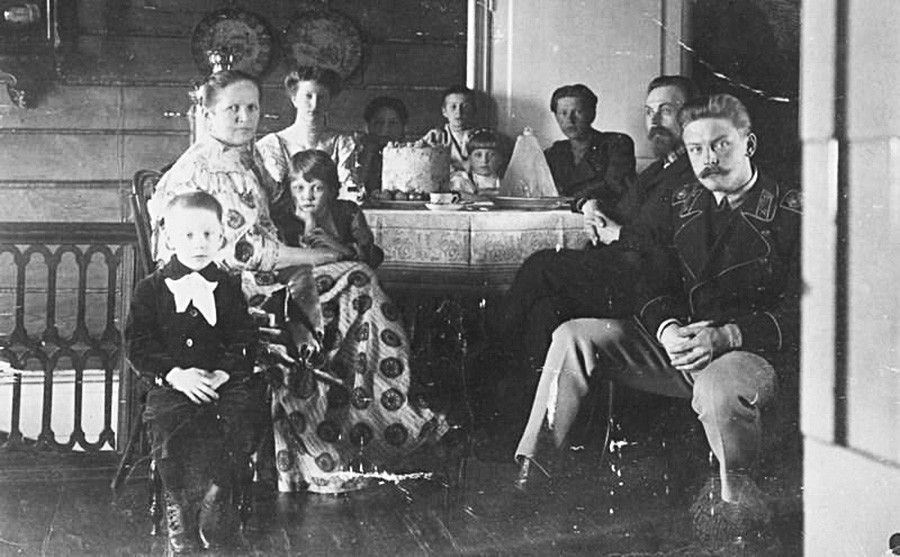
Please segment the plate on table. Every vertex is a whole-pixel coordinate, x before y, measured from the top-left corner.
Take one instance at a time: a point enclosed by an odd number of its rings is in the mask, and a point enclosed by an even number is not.
[[[378,199],[369,199],[366,204],[373,208],[398,209],[422,209],[426,207],[426,201],[422,200],[400,200]]]
[[[464,208],[466,205],[459,203],[450,203],[442,204],[426,203],[425,206],[429,210],[441,212],[450,212],[457,211]]]
[[[507,197],[500,196],[492,198],[495,207],[502,209],[533,210],[543,210],[554,209],[566,206],[569,202],[571,198],[563,197],[537,197],[533,198],[519,197]]]

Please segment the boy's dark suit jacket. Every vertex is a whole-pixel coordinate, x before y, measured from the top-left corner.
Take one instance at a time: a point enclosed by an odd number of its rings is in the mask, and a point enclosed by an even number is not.
[[[208,371],[222,369],[231,375],[230,382],[253,371],[252,348],[256,340],[257,330],[248,312],[247,304],[241,289],[239,276],[230,275],[212,264],[199,272],[205,279],[219,283],[214,293],[218,323],[212,327],[191,303],[185,312],[176,314],[174,296],[165,284],[165,278],[179,279],[192,271],[174,257],[167,264],[139,282],[133,296],[125,331],[126,353],[132,365],[143,377],[162,378],[174,367],[197,367]]]

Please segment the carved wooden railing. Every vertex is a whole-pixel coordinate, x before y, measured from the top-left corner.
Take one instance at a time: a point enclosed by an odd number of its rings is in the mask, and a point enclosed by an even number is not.
[[[133,225],[128,223],[0,223],[0,363],[0,386],[11,392],[11,400],[0,400],[0,412],[9,412],[9,431],[0,432],[3,450],[8,451],[28,448],[36,451],[55,452],[75,451],[94,452],[114,448],[123,440],[116,430],[127,433],[131,413],[128,374],[123,374],[122,332],[135,271],[134,249],[136,237]],[[86,375],[103,383],[102,399],[89,401],[91,413],[102,413],[102,426],[95,439],[87,438],[82,422],[86,412],[84,390]],[[35,439],[22,434],[23,404],[40,405],[40,430]],[[61,409],[72,412],[72,431],[54,431]],[[73,399],[64,401],[53,396],[62,382],[72,382]],[[40,396],[22,396],[28,385],[40,388]]]

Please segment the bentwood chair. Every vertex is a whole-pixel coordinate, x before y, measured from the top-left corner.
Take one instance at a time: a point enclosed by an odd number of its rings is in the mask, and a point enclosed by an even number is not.
[[[154,266],[152,254],[150,220],[147,210],[147,201],[152,194],[155,186],[161,176],[160,172],[153,170],[138,170],[133,178],[129,197],[136,231],[137,245],[136,257],[138,277],[143,277],[153,272]],[[133,390],[141,401],[138,414],[132,417],[132,426],[110,487],[115,493],[119,490],[137,463],[136,455],[148,452],[147,437],[142,416],[146,395],[153,386],[148,384],[146,380],[138,379]],[[163,512],[162,483],[155,460],[151,458],[149,465],[148,490],[148,509],[152,523],[151,535],[158,535]]]

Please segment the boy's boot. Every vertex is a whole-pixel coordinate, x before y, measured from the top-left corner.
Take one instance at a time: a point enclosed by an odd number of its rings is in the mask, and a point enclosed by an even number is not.
[[[167,528],[168,542],[168,549],[167,554],[174,555],[182,555],[190,552],[195,549],[194,537],[194,533],[189,523],[187,506],[184,502],[182,497],[177,496],[168,490],[165,490],[165,516]]]

